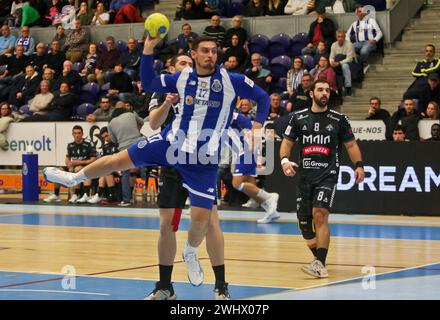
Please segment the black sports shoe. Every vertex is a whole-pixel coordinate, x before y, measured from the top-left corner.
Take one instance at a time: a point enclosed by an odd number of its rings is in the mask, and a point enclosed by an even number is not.
[[[172,284],[167,288],[161,288],[160,286],[160,282],[156,282],[156,286],[154,290],[147,296],[143,299],[146,300],[176,300],[177,297],[174,291]]]
[[[215,287],[214,291],[215,293],[215,300],[229,300],[231,299],[230,296],[228,289],[228,283],[223,282],[223,283],[216,284]]]

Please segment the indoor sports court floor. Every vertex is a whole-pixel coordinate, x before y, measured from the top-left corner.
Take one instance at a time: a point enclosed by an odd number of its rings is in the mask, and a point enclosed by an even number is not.
[[[222,227],[225,233],[226,251],[226,273],[232,299],[440,299],[440,217],[379,216],[365,215],[331,215],[332,240],[328,261],[329,278],[321,280],[312,279],[300,271],[300,267],[311,262],[312,255],[306,248],[296,224],[296,215],[283,213],[280,221],[269,225],[259,225],[254,221],[264,213],[247,211],[221,211]],[[55,206],[0,204],[0,299],[141,299],[152,290],[158,278],[157,257],[157,241],[159,224],[158,209],[149,209],[53,205]],[[180,257],[190,219],[184,214],[178,235],[178,251],[173,275],[174,285],[178,299],[213,299],[213,273],[203,244],[199,253],[205,273],[205,283],[200,287],[191,287],[186,278],[186,269]]]

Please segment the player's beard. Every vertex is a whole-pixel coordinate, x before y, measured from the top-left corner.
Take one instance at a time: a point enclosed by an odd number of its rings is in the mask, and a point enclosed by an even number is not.
[[[313,98],[315,104],[319,107],[323,109],[324,109],[328,106],[329,98],[325,97],[321,97],[320,99],[317,99],[315,96],[314,99]]]

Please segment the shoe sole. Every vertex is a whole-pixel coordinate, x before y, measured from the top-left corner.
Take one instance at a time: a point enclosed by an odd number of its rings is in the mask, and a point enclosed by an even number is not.
[[[201,284],[194,284],[191,280],[189,276],[189,271],[187,276],[189,283],[195,287],[198,287],[202,285],[204,280],[203,278],[202,281],[199,283]],[[186,262],[184,258],[184,256],[182,253],[182,258],[184,263],[185,262],[186,265]],[[201,270],[203,277],[204,275],[204,273],[202,268],[201,267],[200,265]]]
[[[307,267],[302,267],[301,270],[302,271],[308,275],[313,277],[317,279],[321,279],[328,278],[328,274],[327,276],[319,276],[315,274],[310,272]]]

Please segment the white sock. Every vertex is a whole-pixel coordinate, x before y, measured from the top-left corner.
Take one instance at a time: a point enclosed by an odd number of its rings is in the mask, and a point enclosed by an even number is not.
[[[270,200],[271,195],[267,192],[262,189],[259,189],[261,190],[257,193],[257,197],[263,200],[264,201],[268,200],[269,198]]]

